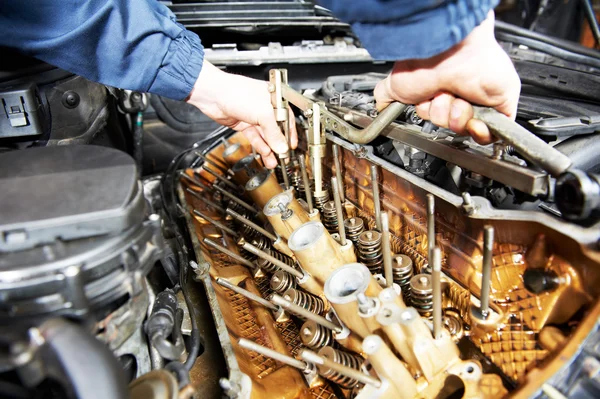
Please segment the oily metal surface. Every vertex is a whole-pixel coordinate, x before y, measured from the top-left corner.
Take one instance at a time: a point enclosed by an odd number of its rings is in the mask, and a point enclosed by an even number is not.
[[[599,283],[599,264],[588,258],[584,263],[569,263],[563,258],[569,237],[560,237],[560,231],[552,231],[533,221],[526,223],[493,220],[499,239],[494,248],[491,291],[493,305],[507,317],[507,321],[491,332],[472,336],[473,341],[485,355],[501,368],[506,375],[517,381],[523,381],[529,371],[541,366],[550,353],[539,345],[538,336],[544,326],[554,323],[566,323],[581,308],[590,304],[597,293],[590,290],[593,285],[582,281],[583,274]],[[436,199],[436,240],[443,250],[443,271],[459,284],[446,285],[446,305],[458,310],[464,322],[469,325],[469,308],[472,302],[472,294],[479,295],[481,279],[482,237],[480,230],[483,223],[471,220],[456,207]],[[393,252],[406,254],[412,259],[417,273],[427,268],[427,246],[424,193],[384,168],[380,185],[382,209],[389,212]],[[354,147],[355,151],[343,148],[344,180],[347,199],[357,207],[356,216],[361,217],[369,228],[375,228],[374,211],[369,168],[372,162],[363,158],[361,147]],[[535,294],[524,288],[523,274],[528,267],[539,267],[556,272],[566,283],[551,291]],[[535,246],[542,246],[547,250],[535,260],[536,265],[529,265],[527,254],[534,253]],[[333,174],[333,159],[326,159],[325,176]],[[570,253],[580,252],[579,248]]]
[[[210,247],[200,244],[205,237],[211,238],[236,253],[240,253],[234,239],[223,234],[212,225],[190,212],[195,207],[215,220],[225,221],[226,217],[196,197],[186,193],[185,201],[189,206],[188,224],[195,234],[196,256],[209,265],[211,288],[214,292],[217,304],[210,306],[220,309],[220,318],[226,329],[239,370],[248,377],[251,382],[249,394],[251,398],[333,398],[336,397],[328,384],[310,389],[306,385],[304,378],[298,370],[252,351],[241,348],[236,342],[242,337],[280,352],[296,355],[301,346],[298,329],[292,320],[277,324],[269,310],[250,302],[243,296],[226,289],[215,283],[215,279],[219,277],[266,298],[270,295],[269,278],[265,277],[254,279],[247,268],[240,265],[234,260]],[[192,370],[192,384],[200,389],[205,381],[204,376]],[[213,391],[202,390],[202,397],[221,397],[223,391],[217,388]],[[231,143],[240,142],[244,148],[250,149],[242,134],[229,138]],[[207,155],[212,160],[218,162],[224,146],[218,146],[216,150]],[[206,342],[205,345],[213,348],[223,344],[223,336],[216,342]],[[211,181],[211,174],[201,175]],[[200,192],[197,187],[189,186]],[[242,388],[241,396],[245,396]],[[231,373],[230,363],[228,367]]]

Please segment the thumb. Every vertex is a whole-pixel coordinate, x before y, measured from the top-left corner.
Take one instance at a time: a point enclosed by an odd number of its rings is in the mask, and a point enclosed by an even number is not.
[[[392,93],[390,89],[390,74],[385,79],[379,82],[376,86],[374,90],[374,95],[376,103],[376,107],[377,111],[381,111],[387,107],[391,102],[395,101],[392,96]]]

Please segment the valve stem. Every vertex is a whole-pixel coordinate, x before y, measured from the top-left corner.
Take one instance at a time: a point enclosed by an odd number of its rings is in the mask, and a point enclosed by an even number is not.
[[[372,164],[370,167],[373,199],[375,216],[375,220],[377,229],[380,233],[382,231],[381,220],[381,205],[379,187],[377,166]]]
[[[492,259],[493,255],[494,237],[494,230],[493,226],[487,225],[484,228],[484,243],[483,248],[482,271],[481,296],[480,298],[481,304],[480,309],[483,316],[487,318],[489,314],[489,302],[491,279]]]
[[[432,280],[433,302],[433,335],[436,340],[441,338],[442,322],[442,301],[441,278],[441,251],[439,247],[434,247],[432,254]]]

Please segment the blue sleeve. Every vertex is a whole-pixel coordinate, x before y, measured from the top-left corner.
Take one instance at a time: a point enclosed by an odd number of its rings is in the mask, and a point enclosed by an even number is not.
[[[167,7],[153,0],[0,0],[0,45],[12,48],[84,77],[110,86],[158,94],[177,100],[183,100],[188,96],[201,70],[204,54],[199,37],[176,22],[174,16]]]
[[[428,58],[443,52],[461,41],[486,18],[488,12],[498,4],[499,0],[365,0],[357,1],[335,0],[317,0],[321,5],[329,9],[340,19],[350,24],[364,46],[375,59],[392,61],[410,59]]]

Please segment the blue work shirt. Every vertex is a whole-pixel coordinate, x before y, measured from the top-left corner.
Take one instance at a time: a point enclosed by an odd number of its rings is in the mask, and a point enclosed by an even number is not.
[[[91,80],[115,87],[153,93],[181,101],[188,96],[201,70],[204,54],[200,38],[175,21],[175,16],[165,5],[153,0],[0,0],[0,45],[14,49]],[[357,1],[319,0],[322,5],[332,10],[337,17],[351,24],[364,46],[375,59],[398,60],[429,57],[444,51],[460,41],[486,17],[487,12],[497,4],[497,0],[365,0]]]

